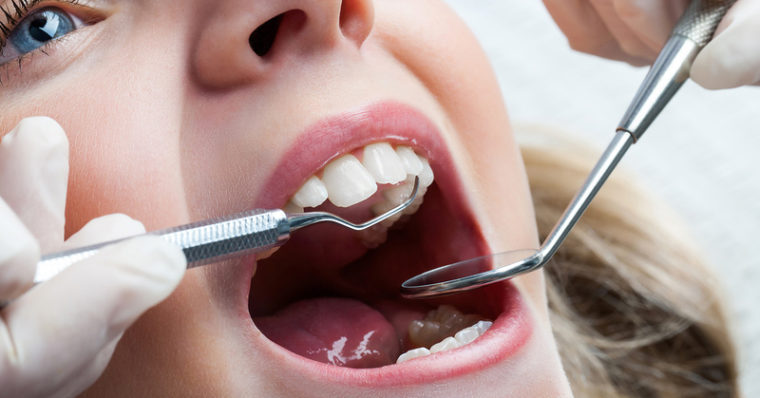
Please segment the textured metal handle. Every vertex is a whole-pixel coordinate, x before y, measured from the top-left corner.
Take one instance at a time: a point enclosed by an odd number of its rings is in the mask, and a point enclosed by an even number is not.
[[[700,48],[705,46],[712,38],[721,20],[736,0],[693,0],[679,20],[672,34],[683,36],[690,39],[696,43]]]
[[[182,248],[187,259],[189,268],[221,260],[228,257],[246,252],[260,252],[283,244],[289,237],[290,229],[286,214],[281,210],[254,210],[223,218],[213,219],[149,233],[160,237]],[[103,247],[125,240],[121,239],[44,256],[38,264],[34,282],[38,283],[48,280],[72,264],[92,256]]]
[[[683,14],[641,85],[618,126],[617,131],[625,131],[631,134],[635,141],[639,139],[688,78],[693,62],[702,48],[710,41],[721,20],[729,8],[734,4],[736,0],[693,0]]]

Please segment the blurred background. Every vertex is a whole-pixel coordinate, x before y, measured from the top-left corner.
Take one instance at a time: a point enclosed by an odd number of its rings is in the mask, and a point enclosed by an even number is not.
[[[753,251],[760,246],[757,240],[760,221],[760,86],[718,91],[708,91],[689,81],[638,143],[631,148],[620,166],[637,174],[640,182],[670,204],[687,223],[710,264],[720,273],[736,335],[743,391],[746,397],[760,396],[760,261]],[[513,123],[555,126],[572,133],[601,152],[612,138],[613,132],[646,72],[646,68],[639,68],[572,51],[540,1],[508,0],[492,1],[446,0],[468,24],[480,40],[495,68]]]

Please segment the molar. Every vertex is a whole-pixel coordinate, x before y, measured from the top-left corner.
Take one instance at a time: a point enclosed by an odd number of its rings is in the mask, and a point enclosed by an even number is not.
[[[423,320],[415,320],[410,323],[408,332],[409,340],[414,346],[420,346],[429,347],[435,343],[455,334],[466,327],[475,324],[484,318],[475,314],[464,314],[452,306],[446,305],[442,305],[435,309],[429,312]]]

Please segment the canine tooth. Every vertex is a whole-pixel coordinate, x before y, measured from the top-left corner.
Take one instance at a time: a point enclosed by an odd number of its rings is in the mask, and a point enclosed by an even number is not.
[[[432,184],[434,179],[434,175],[432,169],[429,164],[428,160],[422,157],[419,158],[423,165],[423,168],[419,176],[420,178],[420,185],[426,187]]]
[[[381,184],[388,183],[394,184],[404,180],[407,176],[402,161],[393,149],[391,145],[387,143],[374,143],[366,146],[364,149],[362,162],[364,166],[374,178],[376,182]]]
[[[478,328],[480,335],[484,334],[492,325],[493,323],[494,322],[481,320],[477,322],[474,326]]]
[[[433,353],[454,349],[459,347],[462,345],[453,337],[447,337],[440,342],[435,344],[430,348],[430,352]]]
[[[313,176],[308,179],[292,198],[293,203],[301,207],[316,207],[322,204],[328,198],[328,192],[323,182],[317,176]]]
[[[412,192],[414,185],[413,185],[415,176],[408,176],[404,182],[396,186],[391,187],[383,191],[383,196],[392,204],[396,206],[402,203],[407,200],[410,196]]]
[[[430,351],[426,348],[422,347],[420,348],[412,349],[400,355],[395,363],[401,363],[416,358],[425,356],[430,355]]]
[[[354,155],[346,155],[331,162],[325,167],[322,179],[328,193],[328,199],[335,205],[341,207],[347,207],[360,202],[368,198],[377,191],[377,187],[376,182],[372,176],[358,160]]]
[[[410,147],[406,146],[398,146],[396,149],[396,153],[401,160],[402,163],[407,174],[416,176],[419,175],[423,168],[423,165],[415,153]]]
[[[291,201],[290,201],[284,206],[283,211],[284,211],[289,214],[298,213],[302,213],[304,212],[304,208],[299,206],[295,204]]]

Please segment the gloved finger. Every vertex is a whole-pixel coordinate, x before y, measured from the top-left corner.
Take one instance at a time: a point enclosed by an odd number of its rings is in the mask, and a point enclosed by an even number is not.
[[[142,223],[123,214],[110,214],[92,220],[71,236],[66,241],[61,249],[64,250],[128,237],[144,233],[145,229]],[[85,364],[83,369],[80,369],[79,374],[83,376],[82,380],[95,380],[104,370],[111,358],[121,334],[104,346],[89,363]],[[78,383],[71,383],[65,386],[69,390],[63,390],[63,385],[59,391],[64,396],[74,396],[82,390]]]
[[[638,58],[642,58],[648,60],[653,60],[657,55],[656,51],[645,44],[638,36],[634,29],[628,25],[627,21],[624,21],[618,11],[615,0],[589,0],[592,5],[612,36],[616,41],[621,49],[627,54]],[[640,29],[647,27],[647,25],[637,28]]]
[[[143,236],[104,248],[97,254],[70,267],[49,281],[37,286],[2,310],[9,338],[0,339],[0,376],[4,376],[3,392],[10,396],[51,394],[63,391],[78,393],[91,384],[99,375],[107,362],[101,357],[110,353],[103,350],[116,339],[145,311],[167,297],[180,281],[187,264],[181,249],[154,236]]]
[[[63,245],[62,250],[66,250],[96,243],[105,242],[142,234],[146,231],[143,224],[123,214],[111,214],[91,220],[77,232],[70,236]]]
[[[692,79],[703,87],[710,89],[718,89],[731,88],[760,82],[760,17],[760,1],[739,0],[728,12],[719,26],[713,39],[699,54],[692,65],[691,74]]]
[[[688,0],[671,0],[667,1],[653,0],[615,0],[615,8],[620,18],[636,35],[641,42],[656,54],[660,51],[671,34],[672,30],[688,4]]]
[[[38,243],[31,234],[6,203],[0,197],[0,246],[0,303],[16,298],[31,287],[37,263],[40,256],[40,249]]]
[[[635,65],[644,65],[648,60],[635,58],[625,53],[612,35],[592,4],[585,0],[543,0],[547,9],[568,40],[570,46],[575,50],[611,59],[625,61]]]
[[[62,244],[64,233],[64,215],[69,166],[68,162],[69,150],[67,137],[58,123],[47,117],[31,117],[23,119],[10,133],[5,135],[0,143],[0,194],[37,239],[44,252],[50,251]]]

